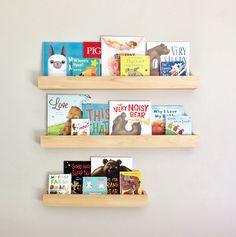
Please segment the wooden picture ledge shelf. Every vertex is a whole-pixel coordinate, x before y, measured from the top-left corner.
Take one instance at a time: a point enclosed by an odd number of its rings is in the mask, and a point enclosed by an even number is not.
[[[148,197],[146,192],[142,192],[144,193],[141,195],[120,195],[122,194],[114,195],[101,195],[93,194],[89,195],[79,194],[78,195],[74,194],[46,194],[48,193],[43,194],[43,202],[44,206],[65,207],[145,207],[147,204]]]
[[[182,136],[174,135],[168,135],[146,136],[128,136],[119,135],[115,136],[41,136],[40,143],[43,148],[189,148],[196,147],[198,144],[198,135],[180,135]]]
[[[50,89],[54,90],[108,90],[106,89],[115,90],[140,90],[145,89],[149,90],[166,89],[191,89],[189,90],[198,88],[198,84],[199,78],[196,76],[147,76],[139,77],[131,76],[133,77],[123,76],[106,76],[108,77],[101,76],[95,77],[91,77],[83,76],[85,77],[77,76],[61,76],[56,77],[48,76],[38,76],[38,88],[44,90]]]

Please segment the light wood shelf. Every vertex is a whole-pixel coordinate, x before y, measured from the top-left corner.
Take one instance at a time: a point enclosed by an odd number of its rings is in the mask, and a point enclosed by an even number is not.
[[[43,203],[45,206],[64,207],[145,207],[147,204],[148,197],[146,192],[145,192],[141,195],[120,195],[122,194],[114,195],[99,195],[95,194],[89,195],[80,194],[82,195],[70,194],[46,194],[48,193],[43,194]]]
[[[40,143],[43,148],[189,148],[198,146],[198,135],[180,135],[182,136],[174,135],[168,135],[146,136],[128,136],[119,135],[115,136],[41,136]]]
[[[150,90],[159,89],[194,89],[198,88],[199,77],[195,76],[154,76],[132,77],[112,76],[102,77],[104,76],[96,77],[67,76],[56,77],[48,76],[38,76],[38,88],[44,90],[48,89],[65,90],[101,90],[111,89],[112,90],[125,90],[123,89],[132,90],[139,90],[146,89]]]

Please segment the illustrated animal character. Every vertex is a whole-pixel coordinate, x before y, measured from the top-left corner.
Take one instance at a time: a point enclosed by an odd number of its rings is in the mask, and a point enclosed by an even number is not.
[[[126,68],[125,72],[126,70],[126,73],[128,73],[128,76],[143,76],[143,74],[136,70],[140,69],[138,67],[133,69]]]
[[[48,59],[48,75],[51,76],[66,76],[67,72],[67,66],[66,51],[64,45],[62,48],[61,54],[54,54],[54,50],[52,46],[50,46],[49,51],[49,55],[50,55]]]
[[[71,135],[71,119],[78,119],[82,117],[82,112],[80,108],[76,106],[72,106],[67,115],[67,119],[68,119],[66,123],[65,124],[64,128],[61,130],[61,134],[64,135]]]
[[[132,127],[130,131],[129,131],[125,128],[128,122],[128,120],[125,120],[126,116],[126,114],[127,113],[123,112],[121,114],[116,117],[113,121],[112,131],[111,135],[140,135],[142,129],[141,124],[140,122],[136,122],[132,123]]]
[[[86,67],[86,70],[81,73],[80,76],[96,76],[96,68],[94,67]]]
[[[152,125],[152,135],[164,135],[165,133],[165,126],[163,121],[161,120],[156,120],[158,121],[154,121]]]
[[[127,176],[129,177],[122,175],[121,174],[121,179],[120,181],[122,189],[122,190],[126,190],[122,192],[124,193],[122,194],[138,194],[138,191],[140,187],[141,182],[137,176]]]
[[[109,159],[111,160],[103,159],[103,166],[101,166],[95,169],[91,174],[91,176],[100,176],[111,177],[115,177],[119,176],[119,172],[122,171],[131,171],[128,167],[121,165],[122,163],[122,161],[118,159],[119,160],[115,160]]]
[[[161,44],[152,48],[147,51],[147,53],[150,57],[150,65],[151,63],[150,74],[152,76],[159,76],[160,74],[160,65],[161,55],[165,55],[169,54],[170,51],[165,44]]]

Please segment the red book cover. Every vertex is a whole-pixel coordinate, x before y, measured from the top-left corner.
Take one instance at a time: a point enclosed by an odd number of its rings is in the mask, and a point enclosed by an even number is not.
[[[84,42],[83,45],[84,58],[101,58],[101,42]]]

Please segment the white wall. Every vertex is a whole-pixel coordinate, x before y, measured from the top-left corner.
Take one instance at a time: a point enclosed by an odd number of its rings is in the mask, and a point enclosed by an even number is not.
[[[150,1],[134,0],[127,1],[95,0],[57,0],[24,0],[18,1],[0,0],[0,24],[1,34],[0,38],[1,92],[1,154],[0,237],[25,236],[99,236],[122,236],[201,237],[236,237],[235,170],[235,140],[233,136],[236,130],[235,113],[235,68],[236,16],[235,12],[236,4],[235,0],[208,0]],[[46,91],[40,91],[36,85],[41,69],[41,41],[70,41],[97,40],[102,35],[144,35],[147,40],[191,41],[191,71],[202,78],[199,90],[192,91],[89,91],[95,102],[105,102],[109,99],[150,99],[156,104],[184,104],[187,111],[193,118],[195,132],[200,134],[201,143],[198,149],[83,149],[43,150],[39,144],[39,136],[45,133],[46,121]],[[130,155],[134,157],[134,166],[143,170],[145,187],[149,194],[149,204],[146,209],[44,208],[40,196],[46,189],[47,174],[51,171],[62,171],[63,160],[68,159],[86,160],[92,155]]]

